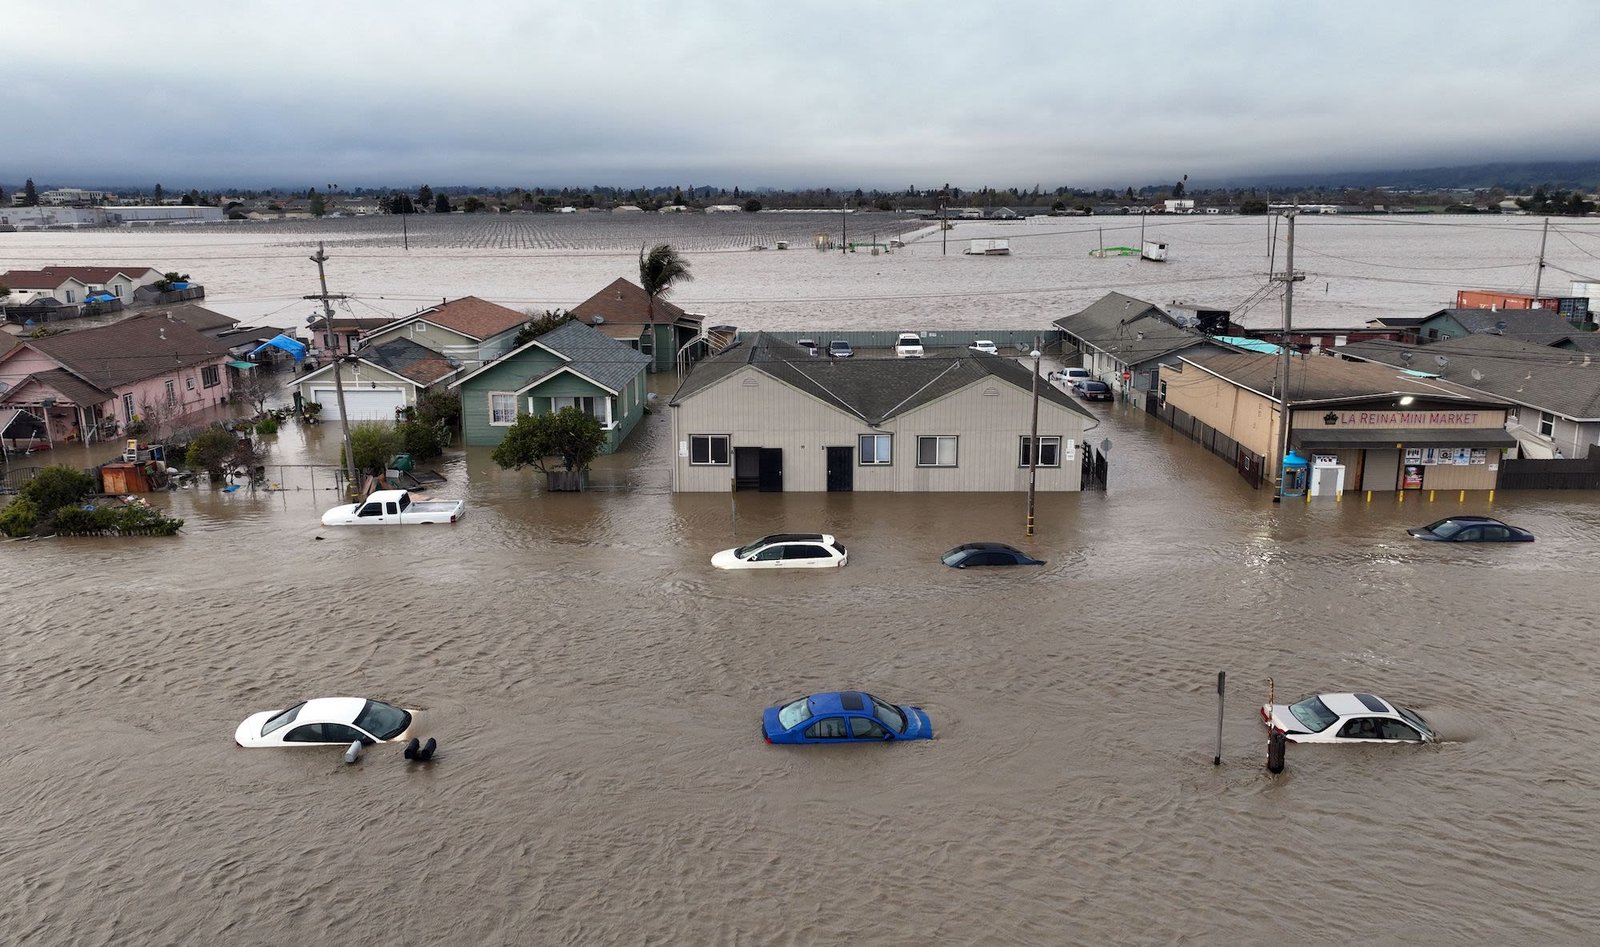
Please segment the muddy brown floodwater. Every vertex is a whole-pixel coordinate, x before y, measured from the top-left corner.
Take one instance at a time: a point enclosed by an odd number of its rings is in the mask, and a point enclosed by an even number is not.
[[[949,571],[937,554],[966,539],[1023,540],[1021,495],[671,495],[666,417],[658,411],[582,495],[537,495],[531,474],[498,472],[482,449],[447,455],[440,495],[465,497],[470,513],[454,528],[321,529],[317,515],[335,500],[292,467],[270,472],[286,492],[187,490],[154,498],[189,522],[176,539],[62,540],[2,544],[4,629],[0,939],[13,944],[687,944],[1592,943],[1600,916],[1597,505],[1589,494],[1500,493],[1491,510],[1539,535],[1535,545],[1467,548],[1410,541],[1403,527],[1489,506],[1484,498],[1273,505],[1208,453],[1119,405],[1092,436],[1112,439],[1110,492],[1040,498],[1039,570]],[[442,749],[431,766],[410,765],[389,745],[346,767],[337,749],[242,750],[231,733],[247,713],[333,693],[377,696],[417,708]],[[1416,706],[1447,738],[1427,748],[1292,747],[1282,777],[1264,772],[1265,734],[1256,713],[1270,676],[1288,699],[1324,689],[1365,689]],[[927,708],[938,737],[927,744],[815,749],[765,746],[758,733],[761,708],[810,691],[857,687]],[[770,530],[834,531],[852,552],[849,567],[820,574],[715,573],[711,553]],[[285,427],[275,461],[331,460],[330,430]],[[1223,766],[1213,767],[1216,674],[1229,671]]]

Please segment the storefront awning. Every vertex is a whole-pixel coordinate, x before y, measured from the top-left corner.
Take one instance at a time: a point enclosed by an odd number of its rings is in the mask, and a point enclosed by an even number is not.
[[[1517,446],[1517,440],[1501,428],[1479,429],[1335,429],[1302,429],[1292,431],[1291,441],[1294,445],[1310,449],[1395,449],[1399,444],[1407,447],[1508,448]]]
[[[231,360],[226,363],[228,366],[236,369],[245,370],[253,369],[257,367],[255,363],[239,360]]]

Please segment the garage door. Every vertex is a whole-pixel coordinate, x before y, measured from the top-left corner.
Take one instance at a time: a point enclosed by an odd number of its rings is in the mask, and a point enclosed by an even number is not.
[[[404,394],[397,390],[347,388],[344,394],[345,405],[350,420],[365,420],[394,421],[396,409],[403,407],[405,403]],[[339,420],[338,400],[335,389],[313,389],[313,398],[322,405],[321,419],[334,421]]]

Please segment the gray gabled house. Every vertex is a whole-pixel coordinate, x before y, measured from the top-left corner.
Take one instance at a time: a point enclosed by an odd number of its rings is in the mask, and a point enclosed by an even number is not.
[[[1021,491],[1028,488],[1034,372],[1011,357],[959,351],[946,356],[917,359],[832,358],[815,356],[793,344],[757,334],[697,364],[669,401],[673,439],[673,489],[684,493],[750,489],[809,492],[872,491],[897,492]],[[1097,423],[1093,415],[1060,389],[1039,377],[1037,490],[1076,491],[1082,485],[1081,450],[1085,430]]]
[[[1159,370],[1162,365],[1176,365],[1179,356],[1212,352],[1239,352],[1244,350],[1182,325],[1154,304],[1115,292],[1111,292],[1080,312],[1055,320],[1054,324],[1063,334],[1065,342],[1081,352],[1081,366],[1127,396],[1159,389]]]

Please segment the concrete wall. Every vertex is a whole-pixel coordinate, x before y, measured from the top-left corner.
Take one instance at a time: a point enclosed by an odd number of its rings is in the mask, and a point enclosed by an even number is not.
[[[1272,476],[1276,476],[1277,429],[1278,409],[1277,403],[1193,366],[1184,366],[1183,372],[1164,368],[1160,377],[1166,386],[1166,402],[1218,430],[1252,452],[1265,457]]]

